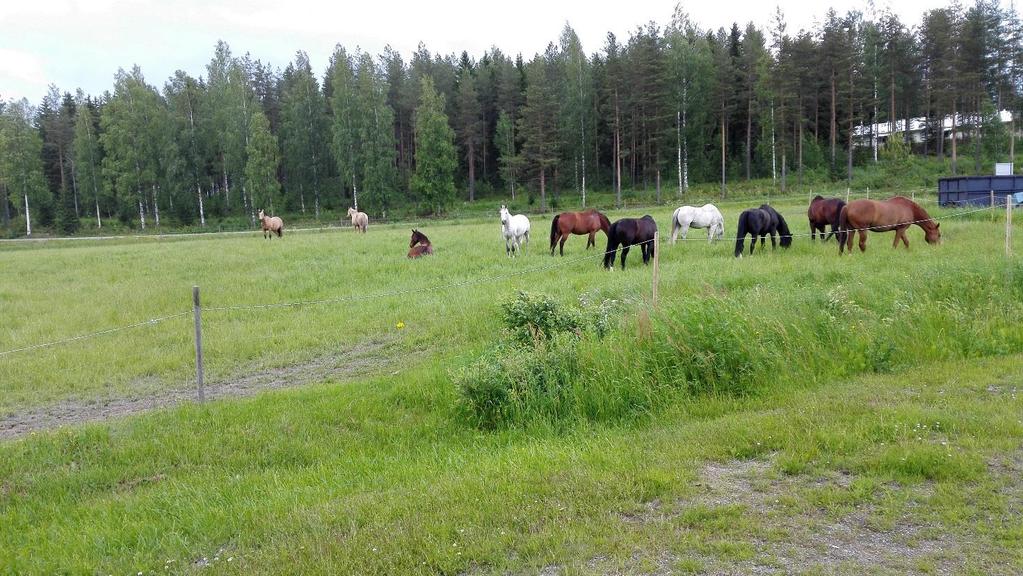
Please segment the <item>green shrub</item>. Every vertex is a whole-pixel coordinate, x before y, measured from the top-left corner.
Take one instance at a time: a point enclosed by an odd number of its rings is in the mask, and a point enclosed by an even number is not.
[[[524,291],[519,291],[515,297],[501,305],[504,324],[511,332],[514,340],[522,344],[533,344],[550,339],[557,334],[568,333],[580,334],[584,327],[583,317],[578,311],[566,309],[549,296],[543,295],[532,295]]]

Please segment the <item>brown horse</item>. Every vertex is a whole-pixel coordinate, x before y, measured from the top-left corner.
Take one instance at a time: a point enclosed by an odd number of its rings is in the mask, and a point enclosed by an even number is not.
[[[817,195],[812,200],[807,211],[810,227],[812,240],[816,241],[817,233],[819,230],[822,241],[827,241],[829,238],[837,233],[839,225],[839,216],[842,208],[846,205],[845,201],[839,198],[827,198]],[[831,232],[825,236],[827,225],[831,225]]]
[[[275,232],[280,239],[282,237],[283,229],[283,220],[279,217],[267,217],[261,208],[258,213],[258,218],[261,224],[261,227],[264,234],[264,238],[272,237]]]
[[[595,245],[595,235],[598,230],[602,230],[606,235],[611,225],[610,221],[605,215],[594,209],[590,209],[580,212],[564,212],[554,217],[551,228],[550,243],[551,254],[554,255],[555,247],[560,243],[560,253],[563,257],[564,246],[569,234],[579,235],[588,234],[587,249]]]
[[[930,244],[937,244],[940,240],[939,224],[932,219],[923,208],[908,198],[897,196],[883,201],[860,199],[851,201],[841,210],[839,220],[839,241],[840,255],[846,247],[851,253],[855,232],[859,232],[859,245],[861,252],[866,250],[867,230],[878,232],[896,231],[892,248],[897,247],[899,240],[908,248],[909,244],[905,232],[912,223],[920,226],[925,232],[925,240]]]
[[[413,228],[409,246],[411,248],[406,256],[410,259],[418,258],[425,255],[430,255],[434,253],[430,240],[422,233]]]

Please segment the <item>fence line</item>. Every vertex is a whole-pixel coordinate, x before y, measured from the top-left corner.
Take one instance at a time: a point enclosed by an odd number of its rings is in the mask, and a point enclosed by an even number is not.
[[[592,261],[595,256],[605,256],[613,251],[607,250],[593,255],[586,255],[575,258],[561,259],[555,263],[518,270],[500,274],[470,279],[422,288],[409,288],[363,295],[351,295],[322,299],[247,305],[215,306],[202,306],[203,310],[209,312],[226,312],[295,307],[361,301],[399,296],[416,293],[433,292],[489,283],[509,278],[566,267],[582,261]],[[54,341],[16,348],[0,352],[0,358],[11,354],[61,345],[140,327],[154,325],[191,314],[194,310],[188,310],[183,312],[146,320],[124,326],[107,329]],[[899,224],[910,225],[925,221],[960,217],[969,214],[991,210],[994,206],[986,206],[982,208],[907,222]],[[633,248],[654,240],[635,243],[621,248]],[[707,242],[701,238],[684,238],[681,240]],[[792,237],[810,237],[809,233],[792,234]],[[736,241],[738,237],[721,238],[722,241]],[[848,232],[855,232],[869,228],[844,230]]]
[[[50,347],[87,339],[140,327],[155,325],[165,321],[188,315],[191,311],[183,312],[162,317],[154,318],[124,326],[106,329],[50,342],[32,345],[0,352],[0,357],[15,353]]]

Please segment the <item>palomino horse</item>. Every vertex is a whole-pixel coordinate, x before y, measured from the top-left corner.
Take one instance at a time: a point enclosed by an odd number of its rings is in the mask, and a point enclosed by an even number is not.
[[[770,234],[773,250],[776,246],[776,234],[780,236],[780,243],[783,248],[788,248],[792,242],[792,235],[783,217],[771,206],[764,204],[758,208],[746,210],[740,214],[737,227],[737,234],[734,254],[736,258],[742,256],[744,240],[747,233],[751,235],[750,254],[753,254],[758,236],[763,250],[766,236]]]
[[[622,245],[621,254],[621,269],[625,269],[627,254],[632,246],[639,244],[641,249],[644,264],[648,263],[655,253],[654,239],[657,229],[656,222],[649,214],[641,218],[622,218],[611,225],[607,234],[608,242],[603,261],[604,267],[610,270],[613,269],[613,264],[618,247]]]
[[[413,228],[409,246],[410,248],[407,257],[411,259],[418,258],[425,255],[430,255],[434,253],[430,240],[422,233]]]
[[[523,244],[529,241],[530,223],[528,219],[525,215],[519,214],[512,216],[503,204],[500,210],[500,217],[502,225],[502,233],[505,239],[506,247],[506,253],[510,256],[516,256],[521,250]]]
[[[595,246],[595,235],[598,230],[602,230],[606,235],[611,225],[609,219],[603,214],[593,209],[580,212],[564,212],[554,217],[552,223],[550,241],[551,254],[554,254],[555,247],[560,241],[560,253],[563,257],[563,248],[569,234],[588,235],[587,249],[591,246]]]
[[[697,228],[706,228],[708,232],[708,242],[722,238],[724,234],[723,217],[718,209],[712,204],[706,204],[701,207],[683,206],[676,209],[672,216],[672,229],[671,240],[673,245],[681,228],[682,239],[685,240],[690,227]]]
[[[897,196],[884,201],[864,199],[852,200],[841,210],[839,220],[840,256],[845,248],[851,252],[855,233],[859,231],[859,245],[861,252],[866,250],[867,230],[878,232],[896,231],[892,248],[897,247],[900,238],[908,250],[909,245],[905,230],[914,223],[924,230],[926,243],[935,244],[940,241],[939,224],[932,219],[923,208],[908,198]]]
[[[283,229],[283,220],[279,217],[267,217],[261,208],[258,213],[258,216],[265,239],[276,233],[279,238],[282,237]]]
[[[368,216],[365,212],[360,212],[351,207],[347,210],[347,214],[351,219],[352,224],[356,231],[366,232],[368,224]]]
[[[807,212],[810,228],[812,241],[816,241],[817,233],[819,230],[822,241],[825,241],[838,232],[839,224],[839,215],[846,202],[839,198],[827,198],[817,195],[812,199]],[[825,236],[827,225],[831,225],[831,232]],[[841,241],[841,235],[838,240]]]

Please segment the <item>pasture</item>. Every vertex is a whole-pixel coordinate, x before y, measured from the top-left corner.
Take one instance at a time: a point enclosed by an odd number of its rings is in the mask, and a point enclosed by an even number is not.
[[[650,271],[634,253],[626,272],[601,269],[604,234],[587,253],[584,235],[569,238],[564,257],[549,254],[550,217],[532,216],[531,240],[519,258],[507,258],[496,207],[488,219],[414,224],[428,234],[437,253],[417,260],[406,259],[410,225],[295,233],[264,241],[258,229],[247,235],[2,245],[0,351],[178,314],[169,320],[58,346],[0,356],[0,507],[0,567],[4,572],[181,573],[543,573],[858,572],[1016,573],[1023,569],[1023,401],[1017,392],[1023,369],[1023,265],[1004,256],[1004,214],[978,213],[941,219],[942,245],[928,247],[919,228],[908,230],[910,250],[891,250],[891,234],[872,236],[867,252],[838,257],[838,245],[796,237],[791,248],[733,258],[736,217],[750,202],[721,204],[727,240],[708,245],[705,230],[689,230],[689,240],[670,246],[670,217],[677,205],[607,212],[611,220],[651,213],[660,229],[660,307],[649,309]],[[561,422],[538,417],[493,430],[479,430],[465,420],[451,376],[501,339],[500,304],[520,290],[546,294],[567,305],[610,297],[627,303],[607,336],[580,343],[577,409]],[[191,285],[201,285],[208,392],[215,402],[187,403],[193,384]],[[805,196],[773,202],[796,234],[808,235]],[[104,406],[135,412],[152,404],[165,409],[52,431],[40,429],[105,415]],[[926,204],[933,217],[956,215]]]

